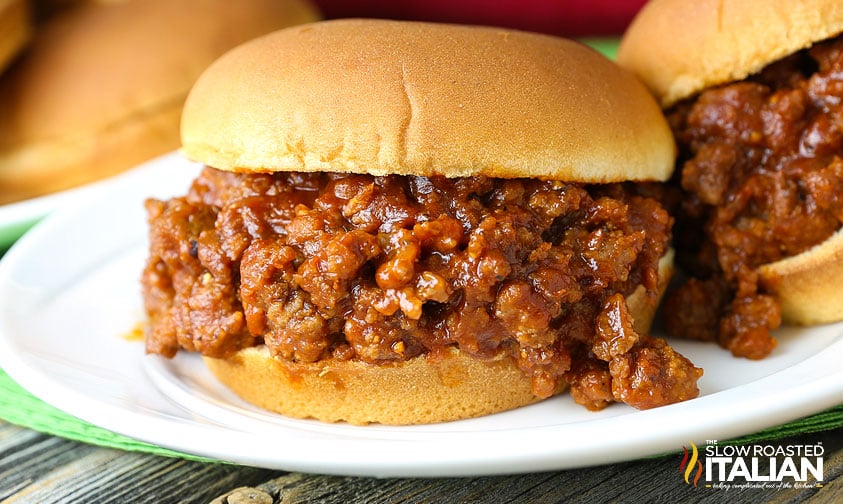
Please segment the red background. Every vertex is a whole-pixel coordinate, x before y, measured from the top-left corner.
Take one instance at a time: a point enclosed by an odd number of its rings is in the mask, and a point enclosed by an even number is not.
[[[327,18],[344,17],[375,17],[489,25],[507,27],[572,37],[620,35],[640,8],[645,4],[646,0],[395,0],[315,0]]]

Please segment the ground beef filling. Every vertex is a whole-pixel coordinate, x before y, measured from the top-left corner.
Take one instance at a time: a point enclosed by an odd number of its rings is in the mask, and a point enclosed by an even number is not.
[[[757,359],[765,357],[777,344],[770,332],[781,324],[781,308],[775,297],[758,286],[758,266],[800,253],[827,239],[843,222],[843,165],[841,143],[843,132],[843,38],[838,37],[770,65],[759,74],[744,81],[705,91],[692,101],[678,105],[669,116],[680,147],[680,178],[684,199],[677,216],[676,239],[680,262],[692,278],[665,301],[666,327],[670,334],[717,342],[739,356]]]
[[[172,357],[180,348],[220,358],[246,347],[264,343],[276,357],[308,363],[329,358],[380,363],[400,361],[423,355],[434,357],[450,345],[479,358],[509,354],[531,378],[535,395],[546,398],[567,381],[576,400],[594,410],[619,400],[643,409],[696,397],[700,371],[660,339],[636,333],[624,298],[641,284],[654,296],[658,286],[658,263],[669,241],[671,218],[658,202],[621,185],[589,186],[537,180],[507,180],[478,177],[455,179],[393,176],[381,177],[316,173],[238,174],[205,168],[186,196],[165,201],[149,200],[150,256],[143,277],[144,302],[151,321],[147,351]]]

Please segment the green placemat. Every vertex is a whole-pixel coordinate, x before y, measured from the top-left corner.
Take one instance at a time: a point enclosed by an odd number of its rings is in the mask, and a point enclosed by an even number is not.
[[[608,38],[584,38],[579,40],[589,46],[590,46],[603,54],[610,59],[614,60],[616,58],[619,42],[619,38],[606,37]]]
[[[21,426],[45,433],[94,445],[105,447],[208,462],[214,462],[214,460],[182,453],[132,439],[93,425],[61,411],[37,398],[25,390],[0,369],[0,419]]]
[[[14,381],[0,369],[0,419],[41,432],[95,445],[132,451],[211,462],[212,460],[174,451],[132,439],[82,421],[53,407],[30,394]],[[813,433],[843,427],[843,404],[829,410],[809,417],[732,440],[731,443],[742,444],[773,440],[800,434]]]
[[[27,219],[17,222],[0,225],[0,255],[1,257],[10,246],[28,230],[40,221],[41,217],[34,217],[30,219]]]

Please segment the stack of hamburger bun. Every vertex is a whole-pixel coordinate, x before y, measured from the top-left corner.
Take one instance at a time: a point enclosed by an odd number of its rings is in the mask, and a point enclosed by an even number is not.
[[[23,48],[32,35],[32,23],[29,5],[25,0],[0,0],[0,73],[6,68]]]
[[[233,2],[221,0],[133,0],[121,1],[88,1],[63,2],[54,8],[38,4],[38,22],[28,46],[0,77],[0,204],[62,190],[111,175],[177,147],[179,119],[183,102],[194,80],[209,63],[230,48],[246,40],[280,28],[317,19],[318,11],[305,0],[248,0]],[[21,10],[22,2],[3,2],[3,10]]]
[[[680,152],[675,182],[681,191],[681,204],[676,210],[678,259],[689,278],[667,301],[667,330],[677,335],[716,341],[739,356],[757,359],[767,356],[777,345],[772,333],[782,322],[806,325],[843,320],[843,234],[843,96],[843,3],[833,0],[743,2],[652,0],[638,15],[620,43],[618,62],[638,75],[664,107],[676,136]]]

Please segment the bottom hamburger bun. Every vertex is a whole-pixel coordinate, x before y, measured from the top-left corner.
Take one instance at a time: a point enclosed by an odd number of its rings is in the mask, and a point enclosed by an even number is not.
[[[30,39],[32,32],[29,9],[26,1],[20,0],[0,0],[0,71],[4,70]]]
[[[640,334],[649,334],[654,320],[662,299],[675,272],[674,266],[675,252],[674,248],[668,248],[660,259],[658,264],[659,270],[659,282],[656,300],[646,295],[646,290],[643,286],[639,286],[632,294],[627,297],[627,304],[630,312],[634,317],[634,326],[636,331]]]
[[[204,358],[207,367],[219,380],[244,400],[264,409],[295,418],[313,418],[328,422],[344,421],[353,424],[377,423],[398,425],[435,423],[477,417],[513,409],[540,401],[532,392],[530,377],[521,371],[511,356],[502,354],[490,361],[474,358],[453,347],[438,355],[417,357],[404,362],[376,365],[357,361],[323,360],[313,363],[295,363],[272,357],[265,345],[243,349],[226,359]],[[642,286],[627,298],[628,307],[635,318],[636,331],[643,334],[648,332],[660,300],[649,297]],[[673,253],[671,249],[659,262],[659,296],[663,293],[673,273]],[[556,393],[561,393],[568,387],[560,383]]]
[[[843,320],[843,256],[843,230],[839,230],[823,242],[804,252],[763,266],[759,268],[760,285],[777,296],[782,306],[782,318],[786,323],[798,325],[813,325]]]
[[[401,425],[434,423],[480,416],[516,408],[539,401],[531,392],[530,379],[518,369],[512,358],[505,356],[489,361],[478,360],[452,348],[441,356],[417,358],[389,365],[374,365],[356,361],[325,360],[308,364],[293,363],[272,357],[265,346],[245,348],[229,359],[204,358],[209,369],[217,378],[243,399],[264,409],[297,418],[313,418],[328,422],[344,421],[353,424],[375,423]]]

